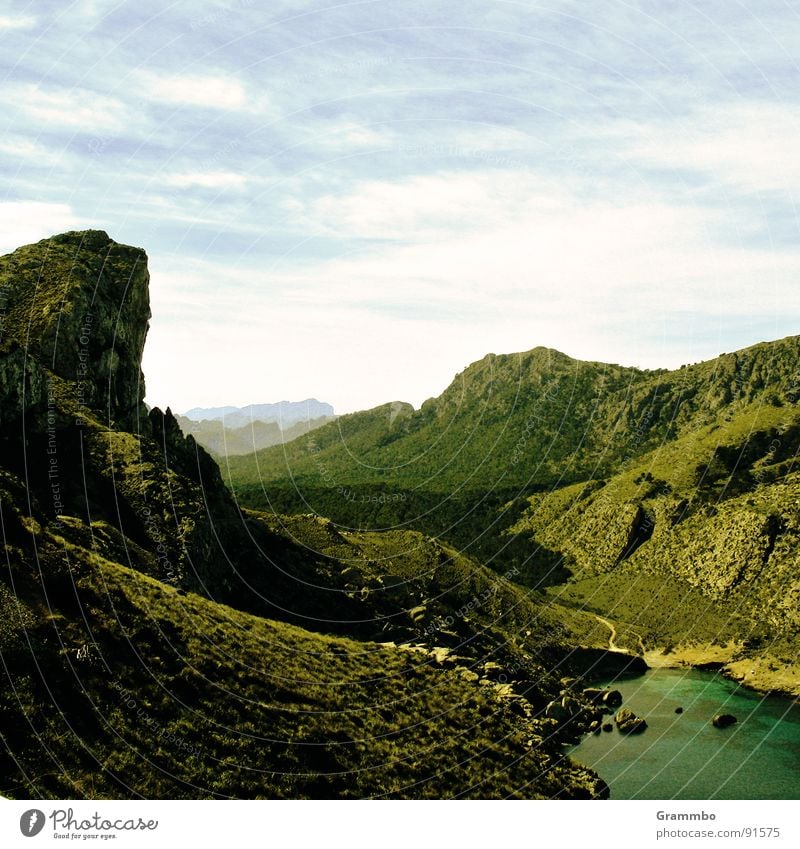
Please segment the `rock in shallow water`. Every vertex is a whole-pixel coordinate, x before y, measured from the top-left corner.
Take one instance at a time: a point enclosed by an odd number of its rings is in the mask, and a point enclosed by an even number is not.
[[[644,719],[639,717],[629,709],[624,708],[615,715],[615,721],[620,732],[626,734],[642,733],[647,727],[647,723]]]
[[[731,726],[737,723],[737,718],[731,714],[716,714],[712,720],[712,724],[717,728],[723,729]]]

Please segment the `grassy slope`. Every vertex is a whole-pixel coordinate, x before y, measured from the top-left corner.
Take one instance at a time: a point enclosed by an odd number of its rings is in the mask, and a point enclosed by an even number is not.
[[[200,798],[223,797],[541,797],[590,794],[600,788],[590,773],[563,760],[547,725],[526,721],[496,689],[434,663],[427,653],[313,633],[285,623],[261,619],[168,586],[71,543],[69,524],[62,536],[12,511],[13,481],[7,480],[3,492],[3,519],[10,545],[0,598],[4,622],[0,642],[7,680],[0,701],[2,795],[14,797],[115,797]],[[28,561],[25,533],[36,532],[38,562]]]
[[[277,517],[260,514],[260,520],[278,534],[307,550],[316,563],[316,575],[332,584],[338,575],[345,595],[359,601],[361,616],[372,620],[378,627],[391,628],[386,636],[432,646],[448,645],[461,655],[470,657],[479,665],[491,659],[515,666],[525,665],[529,676],[546,681],[550,667],[568,663],[575,645],[607,645],[607,640],[588,638],[594,627],[594,618],[578,611],[566,611],[539,592],[521,587],[513,570],[503,576],[439,541],[412,531],[358,532],[338,531],[330,521],[308,516]]]
[[[488,357],[466,368],[439,398],[429,400],[416,412],[406,405],[392,404],[343,417],[315,432],[313,437],[230,461],[229,474],[236,485],[288,481],[334,487],[359,484],[426,492],[485,491],[584,479],[600,471],[617,469],[620,463],[706,424],[713,424],[751,402],[780,403],[800,386],[797,366],[799,339],[792,337],[670,372],[645,372],[617,366],[573,360],[557,352],[541,348],[522,354]]]
[[[800,537],[800,473],[795,471],[800,427],[800,413],[796,406],[749,405],[742,407],[726,421],[703,427],[633,461],[624,471],[610,479],[579,484],[531,497],[528,510],[511,530],[561,553],[574,576],[573,582],[550,592],[551,596],[623,621],[621,644],[634,648],[643,643],[648,649],[695,645],[732,647],[724,659],[751,658],[748,670],[761,659],[773,672],[796,664],[796,647],[800,624],[800,578],[796,568]],[[749,683],[797,692],[796,675],[789,668],[785,676],[753,673]]]
[[[282,513],[316,512],[350,528],[418,528],[443,539],[498,569],[523,568],[526,583],[555,583],[564,579],[557,554],[544,546],[536,553],[503,531],[517,522],[529,495],[595,479],[609,479],[622,470],[640,465],[641,457],[658,450],[652,475],[677,465],[686,471],[685,490],[694,485],[696,469],[682,456],[688,445],[702,463],[705,443],[713,444],[715,430],[729,428],[734,419],[746,442],[755,410],[764,422],[771,416],[777,422],[793,405],[799,390],[797,337],[792,337],[670,372],[648,372],[577,361],[545,349],[504,357],[490,356],[466,369],[440,397],[425,403],[419,412],[398,403],[345,417],[287,445],[228,460],[222,468],[242,505]]]

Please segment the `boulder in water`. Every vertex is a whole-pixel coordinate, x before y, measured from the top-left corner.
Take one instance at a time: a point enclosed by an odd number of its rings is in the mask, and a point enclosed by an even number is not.
[[[723,729],[731,726],[737,723],[737,718],[730,714],[716,714],[712,720],[712,724],[717,728]]]
[[[634,734],[643,732],[647,728],[647,724],[644,719],[639,717],[632,711],[626,708],[624,708],[615,715],[615,721],[620,732],[626,734]]]

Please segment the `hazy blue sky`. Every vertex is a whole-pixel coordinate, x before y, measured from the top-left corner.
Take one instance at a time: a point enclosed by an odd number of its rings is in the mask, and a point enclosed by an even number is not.
[[[0,2],[0,250],[68,229],[100,227],[117,240],[146,247],[150,257],[153,318],[145,358],[149,402],[176,408],[320,397],[343,412],[397,399],[418,403],[442,390],[462,367],[484,355],[551,346],[577,357],[647,366],[676,365],[800,331],[800,154],[800,5],[786,0],[448,2],[199,2]]]

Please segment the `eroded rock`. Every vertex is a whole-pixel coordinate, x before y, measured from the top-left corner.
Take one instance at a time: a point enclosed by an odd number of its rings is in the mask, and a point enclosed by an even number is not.
[[[615,715],[615,721],[618,729],[621,733],[628,734],[635,734],[642,733],[647,727],[647,722],[642,718],[637,716],[634,712],[627,708],[623,708]]]

